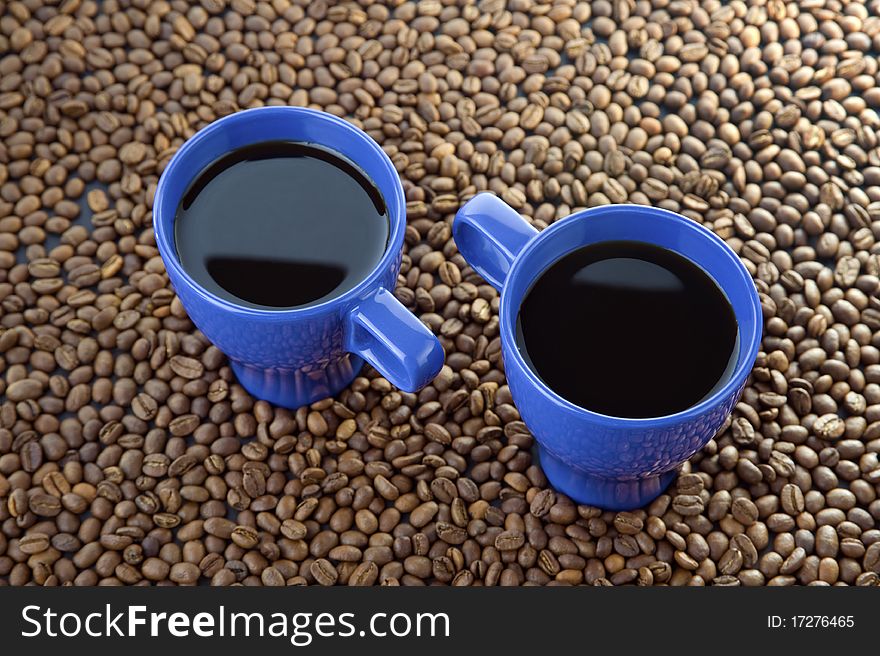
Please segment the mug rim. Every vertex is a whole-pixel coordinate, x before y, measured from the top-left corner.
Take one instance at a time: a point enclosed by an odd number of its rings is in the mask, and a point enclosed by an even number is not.
[[[698,418],[721,403],[745,383],[760,349],[763,317],[759,297],[752,278],[740,259],[720,237],[703,226],[675,212],[658,207],[629,204],[616,204],[588,208],[558,220],[538,233],[519,251],[508,272],[502,288],[499,312],[501,337],[506,357],[510,357],[532,385],[552,402],[571,412],[579,414],[607,427],[629,426],[642,429],[666,426]],[[623,211],[653,214],[658,218],[676,223],[679,228],[690,231],[711,244],[737,272],[748,290],[751,309],[756,317],[750,335],[741,334],[741,340],[748,340],[748,349],[744,358],[739,358],[733,372],[727,382],[712,394],[693,405],[676,413],[647,417],[623,417],[599,413],[574,403],[560,395],[544,382],[526,362],[515,342],[514,319],[520,307],[512,308],[509,291],[511,279],[526,276],[525,264],[537,247],[565,228],[569,221],[581,221],[597,214],[616,213]],[[551,264],[565,255],[568,251],[555,256]],[[678,253],[684,257],[691,258],[683,253]]]
[[[404,193],[397,171],[387,154],[376,141],[360,128],[330,113],[305,107],[289,106],[264,106],[239,111],[216,120],[198,131],[181,145],[162,172],[155,193],[153,207],[153,228],[157,246],[170,278],[180,280],[203,299],[223,311],[244,318],[286,321],[324,314],[335,306],[358,299],[381,284],[382,275],[401,254],[406,226]],[[268,113],[284,117],[323,121],[350,133],[366,146],[392,179],[396,181],[390,199],[386,191],[372,176],[367,176],[378,188],[388,209],[389,233],[385,249],[381,257],[367,275],[353,287],[343,293],[316,304],[290,308],[266,309],[241,305],[221,297],[206,289],[193,278],[180,263],[173,235],[174,215],[165,219],[162,209],[162,201],[168,193],[166,189],[170,178],[185,171],[189,153],[196,145],[223,130],[239,128],[244,124],[259,120]],[[347,155],[343,155],[356,165],[363,169],[360,163]],[[202,169],[189,176],[189,185]]]

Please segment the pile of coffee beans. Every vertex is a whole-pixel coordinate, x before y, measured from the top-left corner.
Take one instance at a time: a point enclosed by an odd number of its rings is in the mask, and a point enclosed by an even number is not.
[[[880,2],[837,0],[448,0],[331,2],[327,0],[0,0],[0,584],[450,585],[877,585],[880,575],[880,76]],[[645,509],[616,513],[577,504],[552,490],[531,455],[533,443],[506,387],[498,335],[498,294],[465,264],[450,236],[453,214],[473,193],[494,191],[540,229],[580,208],[626,201],[672,209],[712,229],[742,257],[760,292],[767,330],[752,378],[727,426],[686,466],[668,491]],[[396,296],[437,333],[448,355],[434,383],[417,394],[402,393],[369,369],[337,396],[291,412],[254,400],[237,384],[223,355],[194,328],[171,289],[154,241],[151,212],[158,178],[177,148],[200,128],[233,111],[264,105],[309,105],[347,118],[380,142],[401,174],[407,201],[406,251]]]

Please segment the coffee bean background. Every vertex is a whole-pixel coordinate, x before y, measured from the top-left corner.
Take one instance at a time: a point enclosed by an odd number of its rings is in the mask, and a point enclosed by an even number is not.
[[[490,585],[563,584],[714,585],[877,584],[880,566],[880,149],[879,2],[743,0],[452,0],[329,2],[322,0],[116,0],[0,1],[0,433],[0,584]],[[498,194],[539,228],[586,206],[634,201],[675,210],[715,231],[743,258],[760,292],[767,331],[752,377],[728,425],[685,466],[669,490],[647,508],[619,513],[578,505],[549,488],[505,383],[498,334],[498,294],[466,265],[451,238],[451,220],[461,203],[484,189]],[[402,393],[368,369],[337,397],[289,412],[252,399],[235,381],[222,354],[195,329],[171,289],[155,246],[150,215],[158,177],[177,148],[200,128],[232,111],[269,104],[308,105],[348,118],[382,144],[400,173],[407,199],[406,252],[396,295],[438,334],[447,352],[446,365],[431,386],[416,394]]]

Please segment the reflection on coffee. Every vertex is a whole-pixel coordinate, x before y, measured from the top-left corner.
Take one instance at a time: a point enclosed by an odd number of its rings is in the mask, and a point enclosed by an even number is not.
[[[553,391],[574,404],[605,415],[634,418],[665,416],[690,408],[725,383],[736,364],[737,322],[727,297],[712,278],[690,260],[661,247],[641,242],[611,241],[585,246],[559,259],[540,275],[522,303],[517,322],[517,345],[530,366]]]
[[[357,285],[375,268],[387,245],[389,226],[386,205],[374,183],[360,170],[339,155],[316,146],[280,140],[252,145],[227,153],[200,172],[181,199],[175,218],[175,241],[180,264],[197,283],[213,293],[236,304],[267,309],[282,309],[311,305],[337,297]]]

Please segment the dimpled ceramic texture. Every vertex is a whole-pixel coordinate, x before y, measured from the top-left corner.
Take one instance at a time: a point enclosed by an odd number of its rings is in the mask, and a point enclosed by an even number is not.
[[[179,149],[161,176],[154,203],[154,226],[157,244],[174,288],[194,324],[227,356],[240,383],[254,396],[292,409],[335,394],[349,384],[367,360],[394,385],[413,392],[431,381],[443,364],[443,350],[433,333],[392,296],[401,262],[405,222],[405,201],[397,173],[386,154],[368,135],[346,122],[327,113],[296,107],[264,107],[232,114],[203,128]],[[173,221],[181,196],[202,169],[222,155],[251,143],[288,140],[320,145],[343,155],[362,169],[378,187],[386,203],[390,222],[387,249],[375,268],[359,285],[339,296],[317,305],[287,310],[264,310],[240,306],[214,295],[198,285],[180,265],[174,243]],[[295,280],[282,280],[278,284],[296,284]]]
[[[676,475],[676,468],[702,448],[719,431],[740,396],[757,355],[762,333],[762,312],[753,280],[735,253],[717,236],[691,220],[663,209],[633,205],[613,205],[588,209],[558,221],[539,233],[496,196],[481,193],[459,210],[454,223],[454,237],[461,253],[474,269],[501,291],[500,328],[505,371],[514,400],[524,421],[537,440],[541,465],[552,485],[578,502],[615,510],[642,507],[661,494]],[[598,414],[572,404],[549,389],[526,364],[516,345],[515,328],[519,307],[533,282],[557,259],[585,245],[612,240],[642,241],[664,247],[689,259],[705,270],[725,292],[736,317],[739,332],[736,363],[732,376],[721,389],[693,407],[673,415],[643,419],[621,418]],[[663,317],[645,317],[645,330],[650,330],[651,323]],[[589,364],[585,364],[583,376],[590,376]]]

